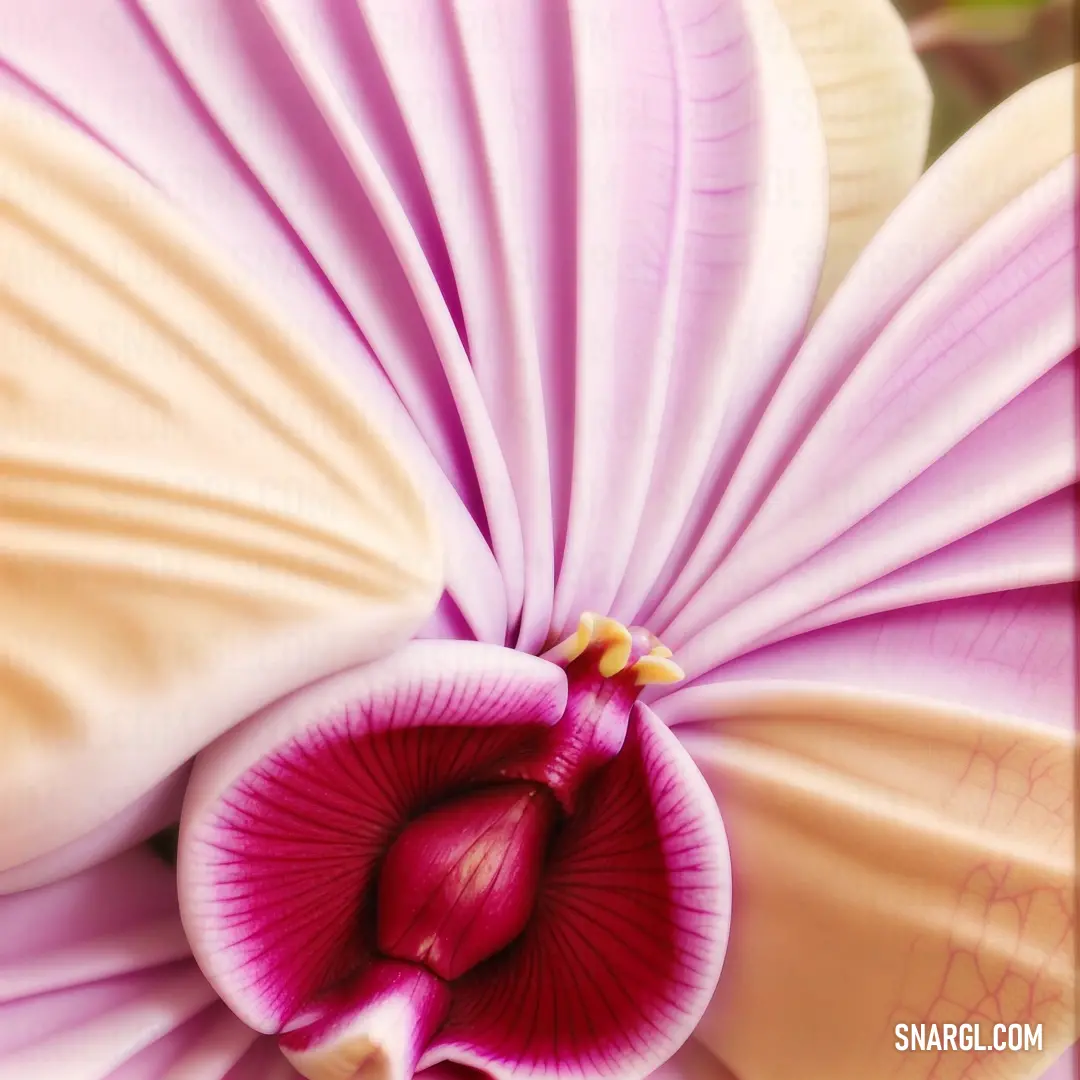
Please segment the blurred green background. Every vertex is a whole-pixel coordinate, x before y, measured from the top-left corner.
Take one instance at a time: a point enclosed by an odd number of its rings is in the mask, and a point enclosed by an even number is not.
[[[984,114],[1023,85],[1042,75],[1073,62],[1077,57],[1076,0],[894,0],[907,22],[934,89],[935,105],[930,150],[931,161]]]

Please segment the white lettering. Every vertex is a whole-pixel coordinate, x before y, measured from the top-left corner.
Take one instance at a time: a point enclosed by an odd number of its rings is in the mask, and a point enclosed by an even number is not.
[[[945,1024],[895,1024],[894,1029],[894,1048],[900,1052],[926,1051],[947,1052],[1004,1052],[1043,1051],[1042,1025],[997,1023],[993,1025],[990,1043],[983,1042],[982,1029],[978,1023]]]

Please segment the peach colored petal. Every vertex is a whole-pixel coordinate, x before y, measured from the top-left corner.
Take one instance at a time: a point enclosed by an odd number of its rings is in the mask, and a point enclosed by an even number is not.
[[[438,547],[428,515],[395,446],[380,433],[348,391],[161,199],[149,185],[89,139],[34,107],[6,100],[0,107],[0,674],[0,871],[46,854],[86,835],[138,799],[220,732],[303,681],[391,650],[424,622],[442,589]]]
[[[860,694],[774,694],[715,720],[702,713],[698,730],[680,735],[709,779],[729,831],[735,875],[732,940],[720,987],[697,1035],[744,1080],[771,1080],[792,1076],[838,1080],[1015,1080],[1040,1075],[1077,1036],[1074,1006],[1074,739],[1056,728]],[[1013,1053],[898,1053],[893,1025],[911,1023],[981,1023],[985,1043],[995,1023],[1042,1023],[1043,1050]]]

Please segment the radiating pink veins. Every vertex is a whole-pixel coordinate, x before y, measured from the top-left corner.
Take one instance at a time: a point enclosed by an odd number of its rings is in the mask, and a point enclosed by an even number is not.
[[[182,913],[197,959],[222,996],[252,1027],[280,1034],[282,1048],[305,1077],[384,1075],[402,1080],[441,1061],[481,1069],[493,1076],[645,1076],[691,1034],[716,986],[726,946],[731,892],[727,847],[715,801],[686,753],[658,719],[635,700],[644,685],[680,675],[668,652],[652,635],[587,615],[577,635],[542,659],[480,643],[416,642],[391,658],[306,688],[237,729],[198,762],[183,817],[179,864]]]

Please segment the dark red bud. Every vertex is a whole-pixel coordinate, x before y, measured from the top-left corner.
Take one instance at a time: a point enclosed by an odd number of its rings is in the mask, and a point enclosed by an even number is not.
[[[379,880],[377,929],[379,950],[387,956],[423,965],[443,979],[453,980],[507,946],[523,931],[533,911],[551,829],[559,813],[552,794],[539,783],[517,782],[478,790],[439,806],[408,825],[389,850]]]

